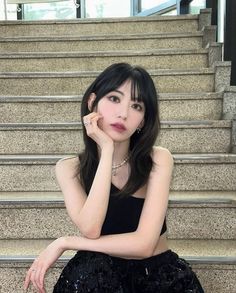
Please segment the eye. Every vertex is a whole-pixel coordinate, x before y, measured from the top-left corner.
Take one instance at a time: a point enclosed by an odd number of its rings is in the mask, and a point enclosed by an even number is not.
[[[133,103],[132,105],[132,109],[133,108],[138,111],[143,111],[143,106],[141,104],[137,103]]]
[[[113,96],[108,96],[108,99],[113,102],[116,103],[117,103],[121,100],[116,96],[112,95]]]

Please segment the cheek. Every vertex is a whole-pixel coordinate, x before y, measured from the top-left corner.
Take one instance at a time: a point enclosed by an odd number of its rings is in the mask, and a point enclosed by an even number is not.
[[[107,114],[109,113],[108,109],[105,108],[107,107],[97,107],[97,111],[95,111],[103,117],[104,118],[102,118],[98,120],[98,124],[99,128],[103,130],[104,128],[104,124],[106,123],[107,119]]]
[[[111,116],[113,111],[111,105],[109,105],[106,101],[102,101],[98,104],[97,109],[97,113],[103,116],[104,118],[104,120],[106,120]]]

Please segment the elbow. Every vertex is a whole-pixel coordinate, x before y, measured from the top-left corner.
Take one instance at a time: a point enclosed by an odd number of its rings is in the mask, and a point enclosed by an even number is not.
[[[152,256],[153,256],[154,250],[155,249],[153,249],[149,246],[146,247],[142,249],[141,248],[140,254],[140,258],[148,258]]]
[[[86,238],[91,239],[96,239],[100,238],[101,233],[100,235],[100,233],[95,231],[96,232],[90,231],[85,234],[81,234]]]
[[[78,229],[82,237],[83,236],[85,238],[92,239],[96,239],[100,238],[101,234],[101,227],[99,224],[95,223],[91,223],[88,221],[87,220],[85,221],[82,219],[78,217],[73,221],[76,226]]]
[[[79,226],[79,230],[83,237],[90,239],[96,239],[100,238],[101,234],[101,229],[99,229],[96,227],[88,227],[80,228]]]
[[[152,239],[148,240],[147,237],[142,237],[140,242],[139,243],[139,250],[138,248],[139,257],[143,259],[144,258],[148,258],[154,255],[155,250],[157,242]]]

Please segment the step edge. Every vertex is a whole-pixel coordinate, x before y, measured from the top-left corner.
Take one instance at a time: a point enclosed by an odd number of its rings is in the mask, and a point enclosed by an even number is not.
[[[198,257],[194,256],[180,255],[180,257],[184,257],[185,260],[188,261],[193,264],[219,264],[221,265],[226,264],[235,265],[236,263],[236,257],[227,257],[221,256],[223,257],[213,256],[206,256],[204,257],[200,256]],[[35,260],[36,256],[32,255],[21,257],[23,256],[1,256],[0,254],[0,264],[12,262],[17,263],[29,263]],[[66,262],[71,259],[73,255],[69,256],[64,256],[60,257],[56,263],[62,263]]]
[[[0,96],[0,103],[11,103],[15,102],[19,103],[32,102],[38,103],[39,102],[81,102],[83,96],[82,94],[80,95],[64,95],[58,96],[60,95],[52,96],[31,96],[33,95],[27,96]],[[159,100],[162,101],[189,100],[222,100],[223,96],[223,92],[202,92],[198,93],[159,93]]]
[[[75,155],[76,154],[72,154],[58,155],[59,154],[51,155],[1,155],[0,153],[0,162],[8,161],[8,160],[13,162],[16,161],[23,161],[31,163],[33,161],[54,161],[58,159],[58,160],[65,157],[74,157]],[[172,154],[174,158],[176,161],[183,160],[194,160],[197,162],[198,160],[202,161],[207,160],[220,160],[222,164],[223,163],[225,162],[222,160],[227,160],[227,163],[229,159],[235,160],[236,158],[236,154],[228,153],[217,153],[211,154],[207,153],[201,154]]]
[[[96,77],[102,72],[100,71],[88,71],[72,72],[66,71],[68,72],[0,72],[0,78],[10,79],[17,78],[54,78],[65,77],[69,78],[69,77],[73,78],[80,77]],[[213,75],[214,73],[214,69],[212,68],[201,68],[199,69],[190,69],[188,70],[184,69],[182,70],[170,69],[148,70],[151,76],[172,75],[172,76],[177,75],[209,75],[209,74]]]
[[[55,59],[55,58],[59,59],[66,58],[64,59],[75,58],[95,58],[118,57],[128,57],[132,56],[136,57],[143,56],[149,57],[162,56],[183,56],[188,55],[191,57],[195,57],[195,55],[208,55],[208,49],[153,49],[151,50],[135,50],[103,51],[91,51],[69,52],[34,52],[6,53],[0,53],[0,59],[4,60],[20,59],[18,60],[27,59]]]
[[[187,205],[197,207],[195,206],[200,206],[204,205],[208,206],[223,205],[227,205],[227,207],[232,207],[236,205],[236,199],[227,199],[217,198],[213,199],[208,198],[204,199],[169,199],[168,203],[169,207],[178,206],[184,205],[185,207]],[[48,206],[46,207],[53,206],[65,206],[64,201],[63,199],[40,200],[38,199],[32,200],[34,199],[28,200],[30,199],[1,199],[0,197],[0,210],[2,205],[4,207],[8,205],[10,206],[14,205],[15,206]]]
[[[80,24],[114,23],[120,23],[120,22],[124,23],[129,22],[133,23],[138,22],[152,22],[173,21],[180,20],[180,21],[184,20],[189,21],[198,21],[198,15],[190,15],[166,16],[162,16],[159,15],[155,16],[141,17],[136,16],[130,17],[119,17],[111,18],[113,17],[107,18],[93,18],[81,19],[59,20],[42,20],[44,21],[38,20],[31,21],[27,20],[16,20],[0,21],[0,26],[10,26],[17,25],[21,26],[26,25],[26,26],[35,25],[35,26],[40,25],[46,25],[69,24]]]
[[[54,122],[50,123],[46,122],[45,123],[37,122],[26,123],[22,122],[16,123],[0,123],[0,130],[4,130],[8,131],[15,130],[41,130],[39,129],[48,130],[54,129],[61,130],[65,130],[82,129],[82,124],[79,120],[78,122]],[[232,120],[191,120],[193,121],[185,120],[176,120],[170,121],[162,120],[161,123],[161,129],[177,129],[181,128],[186,129],[195,129],[228,128],[232,127]]]
[[[119,40],[123,39],[127,40],[144,39],[157,39],[161,38],[165,39],[172,38],[182,38],[203,37],[204,33],[201,31],[196,31],[192,32],[182,32],[184,33],[178,32],[155,33],[147,34],[143,35],[142,33],[131,34],[131,33],[127,34],[123,34],[111,35],[112,34],[104,35],[86,35],[82,36],[73,35],[67,36],[63,35],[55,36],[40,36],[36,37],[30,36],[24,36],[0,37],[0,42],[46,42],[44,41],[51,42],[76,41],[94,41]]]

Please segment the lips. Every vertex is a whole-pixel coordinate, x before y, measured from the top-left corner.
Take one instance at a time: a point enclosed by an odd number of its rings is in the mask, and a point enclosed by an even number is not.
[[[119,123],[115,123],[110,125],[116,130],[120,132],[127,130],[126,129],[126,128],[123,124]]]

